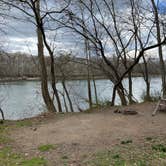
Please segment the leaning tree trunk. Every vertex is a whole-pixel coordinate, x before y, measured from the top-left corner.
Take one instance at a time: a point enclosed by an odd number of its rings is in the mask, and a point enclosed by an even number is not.
[[[61,112],[62,112],[62,108],[61,103],[59,96],[58,91],[56,87],[55,75],[54,64],[54,59],[53,52],[50,47],[46,39],[46,37],[43,25],[43,21],[41,17],[40,16],[40,6],[39,7],[39,12],[38,12],[39,14],[37,18],[38,18],[38,22],[39,22],[38,26],[39,30],[40,31],[42,36],[42,40],[45,45],[45,48],[46,46],[48,52],[49,52],[51,63],[51,85],[57,101],[58,107],[58,111]],[[38,5],[40,5],[40,1],[41,0],[37,0]]]
[[[127,105],[127,101],[125,96],[124,89],[122,85],[121,83],[121,85],[117,87],[117,92],[120,98],[122,106],[123,105]]]
[[[66,94],[69,104],[71,112],[74,112],[73,105],[68,91],[65,83],[65,80],[62,80],[62,85]]]
[[[36,16],[37,30],[38,46],[38,55],[40,64],[41,78],[41,85],[42,95],[45,103],[48,110],[48,111],[52,111],[55,112],[56,110],[56,109],[52,100],[49,93],[48,86],[48,79],[46,67],[44,53],[43,39],[42,34],[40,27],[41,22],[40,21],[40,0],[37,0],[36,3]]]

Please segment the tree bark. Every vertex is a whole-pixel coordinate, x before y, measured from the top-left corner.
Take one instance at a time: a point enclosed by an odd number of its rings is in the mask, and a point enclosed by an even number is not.
[[[136,103],[135,102],[133,98],[133,94],[132,83],[132,73],[131,70],[128,74],[128,78],[129,88],[129,93],[128,97],[129,101],[129,105],[130,104]]]
[[[127,101],[125,96],[124,89],[122,84],[119,84],[121,85],[117,87],[117,91],[119,96],[121,100],[121,104],[123,105],[127,105]]]
[[[73,106],[70,96],[66,87],[65,81],[63,80],[62,79],[62,84],[66,94],[67,98],[68,99],[71,112],[74,112]]]
[[[48,88],[48,79],[46,67],[44,53],[43,39],[42,34],[40,27],[40,0],[37,0],[36,3],[36,16],[37,30],[38,46],[38,55],[40,64],[41,76],[41,85],[42,95],[45,103],[48,110],[49,111],[55,112],[56,110],[56,109],[52,100],[51,99]]]
[[[144,65],[145,71],[144,77],[146,85],[146,100],[150,101],[151,100],[150,91],[150,83],[149,78],[148,67],[147,62],[145,58],[145,56],[143,56]]]

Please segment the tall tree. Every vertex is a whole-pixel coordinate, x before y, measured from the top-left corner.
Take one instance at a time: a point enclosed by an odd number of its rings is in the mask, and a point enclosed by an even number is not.
[[[46,37],[46,33],[44,28],[44,24],[43,22],[46,18],[49,12],[46,10],[41,10],[41,1],[39,0],[34,0],[36,1],[31,0],[27,0],[23,1],[19,0],[14,1],[10,0],[9,1],[5,0],[2,0],[2,4],[3,3],[9,6],[18,10],[28,17],[27,18],[25,21],[29,21],[34,24],[35,24],[37,28],[38,46],[38,55],[40,63],[41,75],[41,86],[43,98],[47,108],[50,111],[56,111],[56,110],[53,99],[51,97],[49,92],[48,83],[48,75],[46,67],[46,65],[44,53],[44,46],[45,46],[50,56],[51,66],[51,83],[54,94],[56,97],[58,105],[58,111],[61,112],[62,112],[62,110],[60,100],[57,89],[56,88],[54,65],[54,59],[53,52],[51,49],[50,45],[49,45]],[[51,11],[54,13],[58,12],[60,11]],[[42,12],[42,16],[41,14]]]
[[[160,61],[160,67],[162,80],[162,84],[163,96],[166,97],[166,72],[165,65],[163,57],[162,45],[161,44],[158,48],[158,52]],[[152,5],[155,19],[156,30],[157,34],[156,33],[157,37],[157,42],[160,43],[161,43],[161,35],[160,22],[159,17],[158,8],[156,4],[155,0],[151,0]]]
[[[32,3],[33,7],[33,12],[34,10],[35,17],[37,28],[38,45],[38,56],[40,61],[41,71],[41,85],[43,98],[48,110],[51,111],[56,111],[53,101],[50,96],[48,88],[48,79],[46,67],[44,53],[43,38],[41,26],[43,26],[40,13],[40,0],[36,0],[36,3]]]

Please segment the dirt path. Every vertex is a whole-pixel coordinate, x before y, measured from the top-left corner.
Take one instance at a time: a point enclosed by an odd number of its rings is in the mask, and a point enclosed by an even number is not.
[[[11,132],[11,136],[14,140],[15,147],[26,153],[26,152],[31,153],[38,154],[37,147],[43,144],[54,144],[58,145],[56,152],[46,154],[48,159],[56,161],[56,156],[60,155],[65,154],[72,156],[73,160],[76,160],[82,155],[102,149],[110,147],[115,144],[117,144],[121,141],[127,139],[133,139],[136,143],[140,141],[146,137],[162,135],[166,135],[166,113],[160,113],[153,117],[152,118],[151,114],[154,109],[155,105],[151,103],[147,103],[143,104],[129,106],[134,110],[138,111],[139,115],[128,115],[116,114],[111,110],[109,110],[91,113],[85,113],[77,114],[65,117],[61,119],[55,120],[53,119],[46,123],[31,127],[23,127]],[[37,130],[33,130],[36,126]]]

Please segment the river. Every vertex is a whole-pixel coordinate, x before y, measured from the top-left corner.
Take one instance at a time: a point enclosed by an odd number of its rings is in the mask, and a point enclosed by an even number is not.
[[[41,95],[40,86],[40,81],[16,81],[14,82],[4,82],[0,84],[0,104],[2,109],[3,109],[5,116],[6,119],[11,120],[17,120],[26,118],[33,117],[45,111],[46,111]],[[78,111],[78,106],[83,110],[88,108],[88,103],[86,102],[87,96],[87,81],[85,80],[75,80],[71,81],[67,81],[66,83],[74,106],[75,111]],[[108,80],[104,79],[102,80],[96,80],[96,82],[98,98],[101,102],[104,102],[110,100],[112,95],[112,85],[110,81]],[[140,102],[141,102],[141,96],[145,90],[145,83],[142,77],[134,77],[133,80],[133,93],[135,98]],[[152,77],[151,80],[151,93],[161,92],[161,79],[158,77]],[[60,92],[63,92],[63,89],[60,83],[59,84],[58,82],[57,87]],[[128,87],[128,82],[126,78],[123,82],[123,83],[125,87]],[[92,84],[92,89],[93,101],[94,99],[94,93],[93,82]],[[117,96],[116,101],[116,105],[120,104],[119,98]],[[63,103],[63,108],[65,111],[64,105]]]

